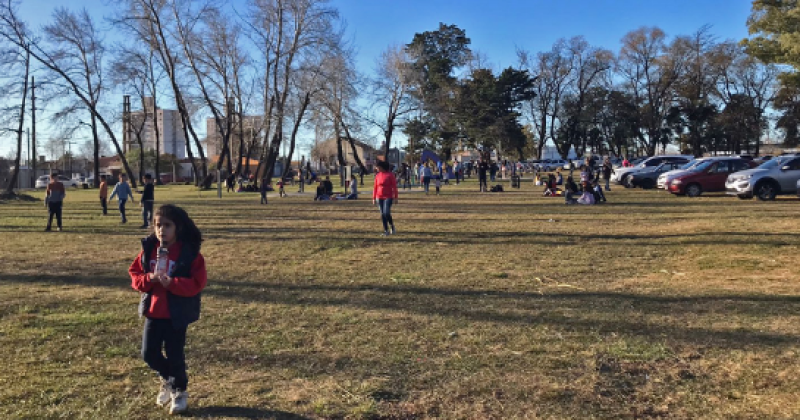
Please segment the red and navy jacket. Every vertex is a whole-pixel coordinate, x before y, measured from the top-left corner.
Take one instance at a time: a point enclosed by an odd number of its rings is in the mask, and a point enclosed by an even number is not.
[[[129,268],[133,289],[142,292],[138,315],[156,319],[171,319],[173,326],[178,329],[185,328],[191,323],[199,319],[200,311],[201,293],[207,282],[207,275],[204,259],[199,250],[199,246],[195,244],[174,243],[168,247],[168,275],[173,279],[168,288],[164,288],[159,282],[150,282],[148,274],[154,271],[159,243],[155,237],[150,236],[142,240],[142,250]]]

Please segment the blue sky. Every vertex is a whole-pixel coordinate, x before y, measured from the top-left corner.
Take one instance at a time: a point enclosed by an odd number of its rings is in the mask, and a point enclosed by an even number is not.
[[[690,33],[707,24],[712,26],[711,32],[720,39],[741,39],[747,36],[746,22],[751,6],[750,0],[676,0],[666,1],[644,0],[427,0],[332,0],[331,4],[337,8],[348,25],[348,35],[357,49],[360,71],[367,73],[373,69],[376,58],[388,45],[409,43],[415,33],[436,29],[440,22],[456,25],[465,30],[472,43],[471,48],[486,55],[495,68],[516,65],[516,47],[533,52],[548,50],[560,38],[583,35],[590,44],[618,51],[621,38],[628,32],[643,26],[658,26],[670,36]],[[108,16],[114,8],[107,6],[109,0],[24,0],[19,14],[35,27],[47,22],[52,11],[59,6],[78,9],[84,6],[98,17]],[[11,148],[5,140],[0,146],[0,154],[6,155]],[[244,5],[246,0],[231,0],[238,7]],[[45,137],[47,128],[40,125],[40,130]]]

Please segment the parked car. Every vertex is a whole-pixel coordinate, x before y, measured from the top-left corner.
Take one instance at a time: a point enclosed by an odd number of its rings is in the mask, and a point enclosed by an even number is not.
[[[549,159],[545,159],[538,164],[538,168],[542,171],[546,172],[553,171],[562,166],[567,162],[562,159],[555,159],[551,160]]]
[[[684,174],[689,171],[693,170],[697,166],[703,162],[705,158],[695,159],[688,162],[682,166],[678,169],[662,173],[658,177],[656,185],[658,189],[667,189],[669,184],[673,180],[677,177]]]
[[[793,194],[797,192],[797,184],[800,179],[800,157],[788,155],[776,157],[755,168],[730,175],[725,182],[725,189],[728,194],[737,196],[741,199],[750,199],[754,196],[763,201],[772,200],[779,194]]]
[[[754,162],[740,158],[724,157],[711,157],[705,159],[691,171],[676,177],[672,180],[668,186],[668,191],[676,195],[685,195],[691,197],[697,197],[706,192],[717,192],[726,190],[726,180],[730,174],[750,169],[756,166]]]
[[[58,175],[57,178],[65,187],[70,187],[79,188],[79,181],[75,179],[71,179],[67,177],[62,175]],[[50,181],[50,175],[45,175],[38,177],[35,183],[35,188],[46,188]]]
[[[678,169],[685,166],[677,162],[665,162],[656,167],[646,169],[642,171],[633,174],[628,177],[626,187],[631,188],[640,187],[644,189],[653,189],[657,184],[657,180],[660,175],[666,172]]]
[[[635,173],[656,167],[663,163],[676,163],[685,164],[694,158],[689,155],[658,155],[645,159],[635,167],[621,168],[616,169],[612,180],[617,183],[623,185],[627,184],[627,177]]]

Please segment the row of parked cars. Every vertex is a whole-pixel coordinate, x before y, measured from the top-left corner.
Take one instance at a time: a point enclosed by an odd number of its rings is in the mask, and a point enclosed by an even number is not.
[[[557,169],[568,170],[572,169],[579,170],[583,169],[585,163],[584,159],[565,160],[563,159],[546,159],[542,160],[537,160],[529,161],[527,162],[539,170],[545,172],[550,172]],[[599,156],[593,156],[590,158],[592,166],[596,169],[602,166],[602,161]],[[610,160],[612,164],[618,166],[622,164],[622,159],[618,158],[611,158]]]
[[[735,156],[696,158],[685,155],[663,155],[646,158],[633,167],[616,169],[612,180],[627,187],[657,188],[666,190],[675,195],[697,197],[707,192],[724,192],[742,199],[772,200],[779,194],[798,194],[800,190],[800,156],[793,154],[771,158],[767,157],[755,160],[748,156]]]
[[[94,176],[87,177],[69,178],[63,175],[57,175],[58,180],[66,187],[81,188],[87,189],[92,187],[94,183]],[[50,175],[43,175],[36,179],[35,188],[40,189],[45,189],[50,182]]]

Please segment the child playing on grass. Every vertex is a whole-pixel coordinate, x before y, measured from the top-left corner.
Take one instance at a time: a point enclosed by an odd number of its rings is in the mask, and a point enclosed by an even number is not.
[[[286,195],[284,187],[284,182],[283,180],[279,180],[277,183],[277,185],[279,188],[279,197],[285,197]]]
[[[142,250],[129,268],[133,288],[142,293],[138,313],[145,318],[142,345],[142,356],[147,365],[159,374],[161,383],[156,402],[160,407],[170,403],[169,414],[178,414],[186,412],[188,405],[187,387],[188,383],[184,350],[188,325],[200,318],[200,295],[207,282],[207,276],[204,259],[200,252],[202,237],[201,233],[186,211],[174,205],[163,205],[156,211],[154,219],[154,232],[142,240]]]

